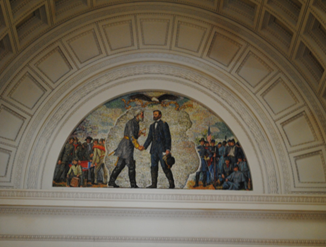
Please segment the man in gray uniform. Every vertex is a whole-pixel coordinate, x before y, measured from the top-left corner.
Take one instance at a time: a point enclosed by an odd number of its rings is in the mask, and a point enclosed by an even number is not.
[[[129,173],[129,177],[131,188],[138,188],[135,177],[136,176],[135,165],[134,156],[133,158],[134,148],[135,148],[141,151],[144,150],[144,147],[140,145],[137,140],[142,133],[139,129],[139,122],[144,120],[144,111],[139,110],[134,114],[134,118],[127,122],[124,131],[124,137],[120,142],[117,149],[115,151],[114,155],[118,157],[117,165],[112,172],[109,182],[108,186],[111,187],[115,187],[115,188],[119,187],[115,182],[118,176],[125,166],[127,165]]]
[[[244,184],[244,189],[248,190],[247,189],[246,179],[244,175],[240,170],[239,172],[239,168],[236,164],[233,169],[234,171],[226,178],[224,183],[223,185],[223,189],[233,190],[237,190],[241,189],[241,184]]]
[[[59,156],[58,163],[57,165],[55,174],[54,179],[55,182],[59,182],[65,180],[69,169],[69,165],[71,162],[74,156],[74,145],[73,147],[74,138],[71,137],[67,143],[66,143]]]

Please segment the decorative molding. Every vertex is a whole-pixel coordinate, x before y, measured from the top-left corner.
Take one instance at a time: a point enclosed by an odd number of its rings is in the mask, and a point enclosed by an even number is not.
[[[325,181],[326,179],[326,166],[325,159],[323,155],[323,153],[320,149],[320,151],[310,152],[312,153],[307,153],[302,155],[294,156],[294,160],[296,165],[296,173],[297,171],[298,181],[301,183],[310,183],[308,184],[314,183],[318,183],[325,184],[325,189],[326,187],[326,183],[324,182],[311,182],[313,181],[306,182],[300,181],[300,176],[298,166],[296,162],[298,160],[305,158],[312,157],[318,155],[321,157],[322,163],[324,173]],[[306,186],[305,188],[307,188]]]
[[[184,237],[164,237],[142,236],[109,236],[75,235],[4,235],[0,235],[0,240],[13,241],[65,241],[63,242],[71,241],[75,242],[79,241],[88,242],[117,242],[140,243],[159,243],[170,244],[174,243],[183,244],[237,244],[270,245],[284,245],[307,246],[326,246],[326,240],[319,240],[297,239],[270,239],[236,238],[216,238]]]
[[[15,85],[11,90],[8,95],[12,100],[31,110],[31,109],[35,108],[34,107],[40,100],[46,92],[47,91],[32,75],[28,72],[27,71]],[[43,90],[43,93],[34,103],[32,107],[30,107],[26,105],[14,98],[12,96],[15,91],[22,82],[27,76],[42,92]]]
[[[56,202],[60,200],[64,200],[76,202],[76,200],[93,200],[110,202],[114,201],[129,202],[133,201],[144,202],[157,202],[161,203],[165,202],[172,203],[184,203],[185,206],[189,203],[195,203],[198,205],[205,203],[232,203],[269,204],[273,205],[282,204],[294,204],[297,206],[311,205],[315,206],[320,205],[324,206],[326,203],[326,196],[308,196],[282,195],[254,195],[250,193],[242,194],[237,193],[233,194],[202,193],[198,193],[190,191],[179,190],[175,193],[169,190],[155,190],[155,192],[148,192],[148,190],[118,189],[109,189],[103,188],[103,192],[86,190],[81,189],[62,190],[8,190],[4,189],[0,190],[0,196],[3,202],[5,199],[14,200],[22,200],[26,203],[26,200],[38,201],[40,199],[48,201],[53,200]]]
[[[261,95],[264,100],[265,100],[266,104],[270,105],[266,102],[265,97],[272,89],[276,87],[278,83],[282,84],[287,92],[289,93],[292,98],[295,102],[294,104],[289,106],[285,108],[279,112],[275,113],[271,106],[269,106],[273,113],[276,115],[282,114],[285,111],[291,108],[297,104],[299,103],[299,101],[293,92],[283,80],[281,77],[280,77],[267,88]]]
[[[231,219],[268,220],[279,220],[312,221],[326,221],[326,213],[322,212],[285,212],[245,211],[240,211],[234,210],[230,211],[224,210],[205,211],[201,210],[194,210],[190,209],[188,210],[172,209],[168,210],[162,209],[127,209],[105,208],[101,209],[95,208],[75,208],[73,209],[65,207],[54,207],[56,208],[40,207],[41,206],[30,208],[32,207],[12,206],[11,207],[5,206],[0,206],[0,215],[21,215],[19,216],[27,215],[32,215],[39,216],[44,215],[67,216],[73,217],[74,216],[116,217],[141,218],[161,218],[166,219],[170,218],[175,219],[204,219]]]
[[[289,147],[294,147],[299,146],[310,143],[311,143],[319,140],[318,139],[315,129],[314,129],[312,124],[305,111],[303,111],[298,114],[289,118],[285,121],[281,123],[281,125],[285,134],[286,137],[289,145],[291,146]],[[303,117],[304,117],[310,129],[312,134],[313,134],[314,140],[313,140],[306,142],[300,143],[293,145],[292,146],[291,141],[286,133],[286,132],[284,128],[286,125],[302,117]]]

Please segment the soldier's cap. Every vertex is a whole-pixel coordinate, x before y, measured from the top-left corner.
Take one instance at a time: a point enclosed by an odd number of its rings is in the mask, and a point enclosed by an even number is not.
[[[219,142],[218,141],[218,145],[223,143]]]
[[[101,142],[106,140],[104,139],[106,138],[101,138],[100,140]]]
[[[94,139],[92,137],[88,136],[87,137],[85,140],[85,141],[89,139],[90,140],[92,141]]]
[[[211,140],[212,143],[216,143],[215,142],[214,138],[213,140]]]
[[[235,144],[240,146],[240,143],[239,142],[235,142],[237,143]]]
[[[230,159],[229,158],[225,158],[225,161],[230,161]]]
[[[232,141],[230,138],[227,142],[228,142],[228,143]]]
[[[231,142],[235,143],[235,140],[233,139],[232,138]]]
[[[239,169],[238,165],[236,165],[232,168],[234,169],[238,168]]]
[[[243,159],[243,157],[244,156],[240,155],[239,154],[238,159]]]
[[[226,141],[223,141],[223,144],[226,144]]]
[[[205,142],[205,140],[206,139],[202,138],[198,141],[201,142]]]
[[[99,142],[99,139],[93,139],[93,142]]]
[[[78,163],[78,159],[74,158],[76,159],[71,160],[73,161],[77,161]]]
[[[206,145],[207,144],[210,143],[208,141],[204,141]]]

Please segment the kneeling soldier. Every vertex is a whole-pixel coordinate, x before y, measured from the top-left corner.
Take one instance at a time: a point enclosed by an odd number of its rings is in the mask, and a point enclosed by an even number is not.
[[[75,159],[72,161],[72,165],[69,170],[67,174],[67,187],[70,187],[70,185],[72,178],[76,177],[79,178],[78,186],[81,187],[82,187],[82,169],[80,165],[78,165],[78,163],[77,159]]]

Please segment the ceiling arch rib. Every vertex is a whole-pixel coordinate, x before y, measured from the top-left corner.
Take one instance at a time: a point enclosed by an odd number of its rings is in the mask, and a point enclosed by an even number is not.
[[[276,163],[270,193],[279,193],[322,192],[326,182],[320,181],[317,185],[311,178],[300,180],[305,170],[302,166],[302,161],[307,161],[304,154],[314,158],[316,171],[324,170],[324,151],[325,115],[318,102],[303,80],[287,62],[258,37],[224,18],[216,20],[217,16],[189,8],[170,9],[171,5],[154,4],[144,5],[130,4],[123,7],[112,7],[92,13],[66,23],[50,32],[20,55],[20,60],[15,62],[12,68],[3,74],[2,83],[7,83],[2,92],[2,104],[15,113],[23,112],[18,116],[27,116],[22,118],[11,117],[12,123],[5,122],[0,137],[1,143],[10,143],[14,151],[7,149],[2,153],[8,169],[16,159],[15,178],[10,180],[9,173],[5,176],[8,181],[2,186],[9,186],[35,188],[40,185],[29,183],[35,176],[39,179],[37,168],[29,170],[25,186],[21,182],[24,177],[20,168],[24,169],[26,153],[30,154],[28,162],[38,155],[38,151],[20,144],[35,137],[30,128],[39,124],[34,122],[38,113],[39,120],[44,118],[45,105],[64,85],[69,87],[71,80],[94,65],[102,63],[108,67],[113,59],[121,59],[116,65],[125,63],[124,55],[136,56],[134,61],[153,60],[169,61],[171,63],[182,54],[181,64],[195,61],[198,65],[192,67],[212,75],[218,71],[218,76],[227,73],[230,80],[224,84],[236,92],[237,97],[251,106],[256,105],[253,114],[262,126],[256,128],[267,134],[267,138],[272,144],[274,158],[268,158],[268,162]],[[20,61],[26,62],[22,72],[13,78],[8,74],[21,67]],[[6,140],[7,128],[15,139],[10,141]],[[306,132],[303,139],[295,137],[298,132]],[[40,145],[40,140],[33,139],[35,146]],[[28,99],[20,100],[23,91]],[[17,158],[7,153],[13,154],[19,149]],[[157,56],[157,49],[166,54]],[[229,4],[242,4],[240,0]],[[114,34],[118,37],[123,37],[119,43]],[[196,76],[197,82],[201,81],[201,76]],[[155,30],[158,35],[153,35],[151,30]],[[10,114],[2,110],[0,114]],[[160,14],[153,16],[153,11]],[[305,125],[310,129],[307,133]],[[218,87],[217,83],[211,90]],[[268,152],[262,148],[261,152]],[[20,119],[24,119],[22,124]]]
[[[223,0],[199,1],[195,0],[187,1],[180,0],[174,1],[143,1],[135,3],[129,0],[106,1],[98,0],[79,0],[73,1],[61,0],[57,1],[53,0],[48,1],[42,0],[33,1],[21,0],[1,0],[0,5],[0,15],[2,19],[0,26],[0,43],[2,47],[0,70],[5,69],[16,56],[34,41],[47,32],[75,17],[92,12],[110,6],[118,6],[122,4],[147,5],[159,4],[165,2],[171,6],[175,4],[194,7],[203,10],[208,11],[213,14],[226,17],[249,29],[267,41],[285,56],[307,80],[325,107],[325,69],[326,65],[324,44],[326,32],[326,4],[322,1],[314,0],[310,1],[300,0],[235,0],[231,1]]]

